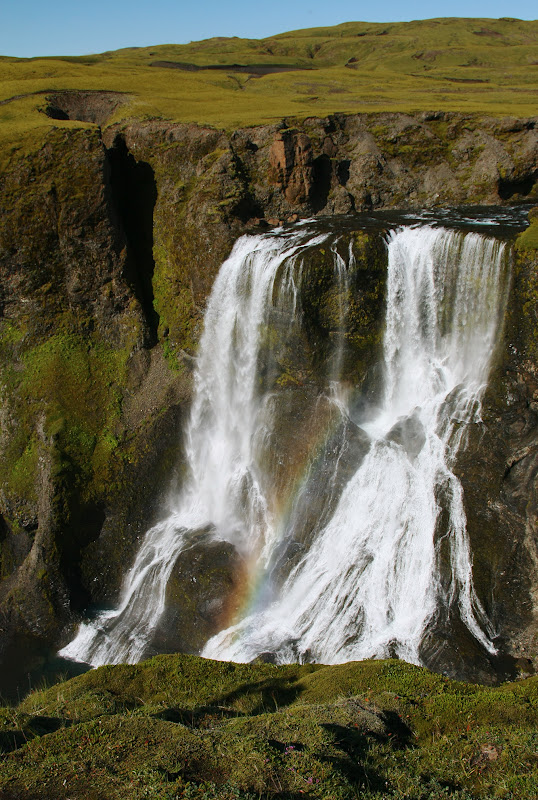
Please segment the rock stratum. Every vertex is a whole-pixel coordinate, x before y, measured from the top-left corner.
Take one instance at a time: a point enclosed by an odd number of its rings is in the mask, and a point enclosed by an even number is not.
[[[535,202],[538,198],[538,118],[497,118],[452,112],[336,115],[227,131],[196,125],[155,121],[49,128],[29,151],[7,150],[0,182],[0,525],[0,637],[5,649],[16,634],[52,647],[66,642],[85,607],[115,602],[123,573],[148,525],[155,520],[162,496],[181,480],[181,426],[190,405],[193,360],[201,330],[204,305],[217,271],[238,235],[304,217],[334,215],[381,209]],[[475,561],[477,590],[509,653],[535,661],[538,655],[538,563],[536,555],[537,382],[536,219],[514,248],[513,280],[502,345],[486,397],[482,421],[472,432],[459,464]],[[79,108],[80,98],[55,96],[49,102],[55,109]],[[370,232],[361,257],[379,251],[379,233]],[[230,581],[228,562],[219,555],[223,582]],[[380,326],[381,290],[371,325]],[[194,651],[204,643],[195,638],[181,646]],[[93,100],[92,121],[98,122],[99,109]],[[204,621],[210,632],[216,621]]]

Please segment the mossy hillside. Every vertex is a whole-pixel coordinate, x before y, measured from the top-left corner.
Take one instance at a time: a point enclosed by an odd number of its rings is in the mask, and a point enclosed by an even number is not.
[[[3,797],[167,798],[310,797],[317,798],[443,798],[533,798],[537,778],[535,721],[538,703],[536,678],[492,688],[461,684],[398,661],[359,662],[332,667],[312,665],[278,667],[266,664],[243,665],[205,661],[193,656],[161,656],[135,666],[106,667],[32,695],[15,708],[0,711],[0,739],[4,751],[0,784]]]
[[[9,390],[4,393],[5,410],[10,420],[3,428],[4,449],[0,474],[4,501],[3,514],[15,537],[31,532],[26,549],[18,548],[18,563],[10,556],[14,542],[6,540],[6,562],[3,566],[6,577],[21,562],[33,540],[33,532],[48,523],[43,514],[43,503],[53,527],[55,544],[47,556],[53,562],[58,562],[72,592],[73,609],[89,597],[80,595],[81,583],[96,596],[116,591],[119,586],[125,561],[131,558],[137,540],[128,536],[133,517],[142,509],[143,525],[158,499],[160,483],[171,479],[180,445],[175,396],[169,395],[169,408],[149,407],[144,418],[133,428],[124,417],[124,396],[132,392],[131,362],[139,338],[127,335],[123,347],[112,346],[97,335],[70,331],[57,331],[48,339],[19,353],[17,361],[9,362],[1,377],[8,375]],[[93,543],[101,533],[107,515],[112,520],[107,523],[108,539],[93,553]],[[44,465],[51,464],[48,483],[43,487]],[[151,480],[145,474],[149,467]]]
[[[538,254],[538,208],[534,208],[529,213],[530,226],[517,237],[515,245],[514,274],[514,285],[513,290],[517,311],[517,319],[513,320],[517,329],[520,346],[526,359],[535,364],[538,357],[538,319],[537,315],[538,301],[538,272],[537,268]]]
[[[522,255],[525,251],[534,251],[538,250],[538,208],[533,208],[529,213],[529,227],[517,237],[516,248]]]
[[[115,421],[119,414],[119,385],[124,378],[128,356],[141,337],[144,320],[135,297],[129,297],[128,286],[114,286],[114,279],[122,267],[121,244],[116,242],[106,201],[106,167],[103,148],[95,131],[50,132],[39,150],[26,159],[14,152],[0,182],[5,206],[0,225],[0,264],[2,279],[2,308],[0,348],[5,409],[2,428],[4,437],[3,484],[24,499],[38,482],[27,477],[40,439],[43,443],[54,440],[70,459],[77,455],[85,485],[91,465],[103,467],[113,446]],[[122,304],[123,317],[116,321],[111,313],[114,302]],[[107,482],[107,474],[102,473],[101,486]]]
[[[2,426],[3,442],[0,477],[3,489],[3,513],[16,539],[31,533],[25,548],[15,547],[18,557],[15,563],[10,555],[17,542],[7,539],[6,563],[1,563],[5,577],[20,563],[32,543],[34,531],[51,526],[52,539],[40,543],[47,554],[46,561],[59,567],[70,583],[75,579],[79,566],[81,548],[97,534],[100,516],[96,509],[110,502],[118,491],[125,453],[122,441],[120,381],[126,376],[128,349],[117,350],[97,339],[74,333],[57,332],[47,340],[19,353],[19,359],[2,371],[2,379],[8,371],[9,389],[4,392],[5,409],[9,415],[9,423]],[[47,583],[50,578],[47,570],[34,575],[38,583]]]
[[[7,490],[25,497],[23,482],[27,477],[18,460],[13,464],[14,455],[19,452],[24,463],[32,460],[31,455],[38,447],[35,423],[39,418],[41,440],[54,442],[67,459],[78,465],[81,497],[86,500],[106,489],[110,476],[110,457],[117,444],[116,436],[121,410],[120,383],[125,377],[129,349],[119,350],[107,346],[101,341],[69,332],[58,332],[45,341],[27,349],[19,355],[18,369],[12,370],[7,379],[10,385],[10,403],[17,421],[17,436],[11,442],[2,467],[2,481]],[[35,492],[36,481],[34,476],[33,487]]]
[[[521,313],[515,321],[518,330],[520,346],[529,364],[535,364],[538,356],[538,320],[537,316],[538,300],[538,271],[537,267],[538,255],[538,209],[533,209],[529,214],[530,225],[524,232],[517,237],[515,248],[514,279],[514,292],[516,296],[517,308]]]

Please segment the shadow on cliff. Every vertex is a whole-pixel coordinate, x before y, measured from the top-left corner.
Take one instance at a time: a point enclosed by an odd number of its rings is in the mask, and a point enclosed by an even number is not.
[[[511,178],[499,178],[497,190],[498,194],[502,201],[507,201],[512,200],[515,196],[519,196],[520,202],[529,196],[533,190],[538,177],[538,168],[533,173],[522,177],[510,179]]]
[[[153,306],[154,297],[152,284],[155,265],[153,257],[153,217],[157,194],[157,187],[153,169],[147,162],[137,161],[129,150],[123,137],[118,135],[107,153],[110,169],[110,184],[113,206],[118,216],[119,227],[125,238],[127,254],[124,275],[129,285],[142,307],[148,328],[145,345],[152,347],[157,341],[158,316]]]

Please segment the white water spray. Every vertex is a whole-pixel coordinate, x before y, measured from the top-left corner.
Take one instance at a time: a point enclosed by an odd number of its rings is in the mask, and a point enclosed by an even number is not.
[[[384,359],[385,385],[382,405],[363,427],[371,438],[370,450],[342,492],[332,517],[315,531],[309,550],[289,575],[275,601],[260,607],[260,600],[238,624],[212,638],[204,649],[205,656],[244,661],[271,650],[281,662],[309,657],[327,663],[394,653],[410,661],[419,662],[419,646],[439,604],[456,604],[463,622],[488,651],[494,652],[488,623],[473,589],[471,556],[467,538],[461,485],[451,470],[468,422],[478,418],[481,397],[503,311],[502,244],[475,234],[463,235],[433,228],[404,229],[389,236],[389,267]],[[258,561],[258,574],[270,569],[281,542],[282,525],[268,489],[271,480],[259,455],[274,424],[272,405],[259,389],[258,364],[264,327],[275,303],[290,327],[297,312],[302,252],[327,238],[301,229],[292,233],[241,238],[221,268],[208,303],[196,374],[192,412],[186,436],[189,477],[168,518],[147,532],[134,564],[125,578],[119,607],[81,626],[75,639],[60,653],[65,657],[95,665],[141,659],[164,610],[167,582],[178,556],[196,532],[210,525],[215,538],[228,540],[242,553]],[[339,380],[344,358],[344,333],[337,332],[332,365],[327,374],[327,391],[343,414],[349,413]],[[446,589],[440,581],[439,493],[446,497],[451,578]],[[345,320],[349,287],[345,261],[333,248],[341,323]]]
[[[268,419],[257,385],[257,367],[263,323],[272,305],[274,291],[285,306],[288,319],[294,319],[297,301],[294,260],[303,248],[321,243],[326,237],[299,230],[291,234],[244,236],[236,244],[231,255],[220,269],[208,303],[196,372],[193,405],[186,437],[186,459],[189,475],[184,488],[167,518],[147,532],[133,566],[125,578],[118,608],[101,613],[94,621],[82,624],[75,639],[59,652],[61,656],[96,666],[107,663],[135,662],[142,658],[165,607],[166,586],[177,557],[197,531],[211,525],[216,538],[231,541],[240,552],[264,558],[270,552],[274,527],[273,515],[263,488],[263,473],[255,456]],[[277,290],[275,285],[281,265],[285,269]]]
[[[290,574],[276,600],[263,610],[253,613],[207,642],[203,656],[246,662],[270,650],[279,662],[308,658],[327,664],[392,654],[418,664],[420,646],[426,630],[440,604],[457,603],[461,618],[474,637],[491,653],[496,652],[491,640],[492,632],[474,590],[461,485],[451,469],[468,422],[476,421],[504,306],[502,274],[503,245],[491,239],[430,228],[404,229],[389,236],[389,267],[384,359],[385,383],[384,400],[376,416],[363,426],[372,438],[370,451],[346,486],[331,520],[317,532],[308,552]],[[449,591],[443,589],[440,577],[440,541],[436,533],[441,510],[438,498],[441,491],[446,496],[451,577]]]

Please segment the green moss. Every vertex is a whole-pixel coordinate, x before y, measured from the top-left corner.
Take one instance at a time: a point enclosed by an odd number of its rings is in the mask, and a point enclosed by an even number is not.
[[[153,284],[155,299],[154,304],[160,320],[160,334],[166,337],[167,341],[166,350],[168,358],[175,355],[180,348],[191,352],[194,348],[196,339],[196,330],[200,320],[200,315],[195,306],[193,292],[184,270],[178,271],[176,267],[176,260],[165,246],[157,244],[154,249],[154,254],[156,266]]]
[[[517,236],[515,246],[518,251],[533,251],[538,250],[538,220],[533,220],[527,229]]]
[[[538,248],[538,222],[535,209],[529,213],[530,226],[516,238],[514,257],[512,298],[511,337],[521,351],[533,362],[538,356],[538,280],[537,257],[536,252]]]
[[[0,323],[0,353],[3,355],[8,352],[8,348],[11,348],[15,345],[19,344],[24,338],[24,332],[21,327],[6,319],[2,319]]]
[[[119,444],[115,433],[121,414],[121,387],[124,383],[129,347],[117,349],[100,341],[97,336],[89,337],[74,333],[58,332],[42,342],[31,346],[27,342],[19,354],[20,369],[14,371],[9,364],[3,370],[4,385],[8,387],[4,400],[17,421],[16,430],[7,438],[7,446],[0,467],[0,478],[8,494],[20,500],[35,501],[39,472],[39,453],[46,454],[51,447],[56,454],[53,469],[57,478],[67,470],[71,473],[83,502],[107,491],[112,477],[112,456]]]
[[[3,756],[0,789],[23,799],[42,795],[77,798],[203,797],[224,800],[242,797],[277,798],[307,795],[320,800],[345,800],[358,796],[371,800],[505,798],[534,799],[537,775],[535,718],[538,710],[538,678],[492,688],[462,684],[399,661],[359,662],[330,667],[312,665],[275,667],[267,664],[242,665],[208,661],[192,656],[161,656],[138,665],[105,667],[28,697],[17,709],[0,709],[0,741],[14,751]],[[49,720],[49,734],[40,720]]]
[[[172,656],[162,655],[139,664],[102,667],[63,684],[30,695],[19,707],[29,713],[44,713],[62,717],[68,709],[73,719],[86,720],[100,713],[105,713],[102,697],[114,697],[116,702],[115,709],[137,708],[145,704],[152,707],[173,705],[190,709],[198,705],[211,705],[221,700],[244,714],[264,710],[269,703],[274,709],[275,700],[271,700],[272,692],[279,699],[300,677],[320,668],[314,665],[279,667],[270,664],[250,665],[216,662],[189,655]]]
[[[22,498],[26,498],[31,502],[37,501],[37,483],[39,450],[39,445],[34,435],[26,444],[22,453],[14,462],[11,469],[7,483],[15,495]]]

